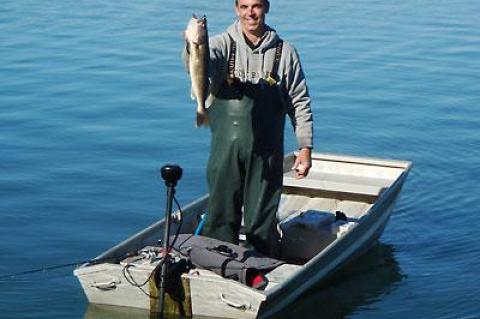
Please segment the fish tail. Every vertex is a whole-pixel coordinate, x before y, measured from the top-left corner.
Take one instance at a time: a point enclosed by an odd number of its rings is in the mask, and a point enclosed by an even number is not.
[[[208,126],[208,117],[206,112],[205,111],[201,112],[197,111],[196,116],[196,126],[197,128],[203,126]]]
[[[197,99],[195,91],[193,86],[191,87],[190,96],[192,100],[196,100]]]

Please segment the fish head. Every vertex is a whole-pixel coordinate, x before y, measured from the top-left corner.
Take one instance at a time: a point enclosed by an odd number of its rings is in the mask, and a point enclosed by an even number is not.
[[[201,18],[197,18],[197,16],[193,15],[188,24],[185,32],[185,36],[188,42],[192,42],[196,44],[201,44],[206,42],[208,37],[207,34],[207,20],[205,16]]]

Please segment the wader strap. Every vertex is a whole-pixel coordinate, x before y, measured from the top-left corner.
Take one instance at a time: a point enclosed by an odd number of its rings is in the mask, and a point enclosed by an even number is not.
[[[236,43],[230,35],[229,33],[229,36],[231,41],[230,54],[228,60],[228,77],[227,81],[229,81],[233,82],[233,81],[235,78],[235,69],[236,49]]]
[[[280,40],[277,44],[275,52],[274,62],[272,67],[272,71],[268,73],[268,75],[266,79],[265,79],[269,84],[273,86],[273,85],[277,84],[280,79],[280,75],[279,77],[278,72],[280,62],[282,55],[283,44],[283,40]]]
[[[277,45],[276,49],[274,62],[271,73],[270,75],[276,79],[278,81],[280,78],[278,74],[278,71],[280,62],[282,55],[283,44],[283,40],[280,40]]]

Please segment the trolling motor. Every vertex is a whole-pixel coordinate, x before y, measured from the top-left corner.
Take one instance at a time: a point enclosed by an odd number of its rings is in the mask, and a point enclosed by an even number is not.
[[[167,270],[169,259],[169,242],[170,224],[170,220],[172,212],[172,206],[175,189],[177,182],[181,178],[182,174],[182,168],[175,164],[167,164],[161,168],[161,175],[164,180],[167,187],[167,196],[165,218],[165,224],[163,246],[163,251],[164,253],[162,263],[159,290],[159,312],[163,318],[164,303],[166,282],[166,278]]]

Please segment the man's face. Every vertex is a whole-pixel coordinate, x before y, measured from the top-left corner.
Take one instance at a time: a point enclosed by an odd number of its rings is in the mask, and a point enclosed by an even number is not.
[[[235,8],[236,13],[239,18],[243,31],[257,35],[261,35],[263,33],[265,24],[265,15],[268,11],[267,1],[263,0],[239,0]]]

